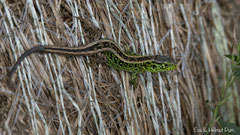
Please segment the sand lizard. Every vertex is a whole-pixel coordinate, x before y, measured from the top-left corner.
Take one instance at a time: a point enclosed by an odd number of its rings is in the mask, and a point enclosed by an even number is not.
[[[119,48],[117,43],[111,40],[107,39],[102,39],[95,41],[80,47],[70,47],[48,46],[43,46],[41,45],[33,47],[23,53],[11,70],[9,74],[9,75],[11,79],[12,74],[16,71],[17,67],[21,62],[24,58],[33,53],[41,52],[48,53],[58,54],[75,55],[82,55],[84,56],[91,55],[99,53],[103,53],[106,56],[107,60],[106,64],[111,67],[117,70],[122,70],[130,72],[132,72],[132,79],[131,83],[135,86],[136,86],[136,80],[139,74],[140,73],[145,71],[152,72],[160,72],[172,70],[176,69],[176,63],[172,58],[165,56],[160,55],[146,56],[132,56],[127,54]]]

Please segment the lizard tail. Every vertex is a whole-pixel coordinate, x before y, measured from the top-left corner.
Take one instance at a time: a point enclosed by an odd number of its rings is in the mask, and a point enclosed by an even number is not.
[[[25,53],[21,55],[21,56],[17,61],[15,65],[13,67],[9,73],[9,78],[11,78],[13,74],[16,70],[18,66],[24,59],[26,57],[33,53],[45,51],[43,50],[45,49],[44,46],[40,46],[42,45],[33,47],[25,52]]]

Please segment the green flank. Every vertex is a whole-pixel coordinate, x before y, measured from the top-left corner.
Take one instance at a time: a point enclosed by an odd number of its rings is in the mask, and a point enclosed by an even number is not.
[[[174,64],[167,62],[162,62],[160,63],[155,61],[151,61],[139,63],[131,63],[125,62],[121,60],[113,53],[109,51],[107,51],[103,53],[105,54],[107,58],[107,62],[106,64],[110,67],[117,70],[124,71],[132,72],[132,80],[129,82],[135,87],[136,87],[136,83],[139,73],[146,71],[150,72],[154,72],[154,73],[158,72],[162,72],[176,69],[176,64]]]

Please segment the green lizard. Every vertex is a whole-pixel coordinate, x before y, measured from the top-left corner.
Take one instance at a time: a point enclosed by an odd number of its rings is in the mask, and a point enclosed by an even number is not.
[[[176,69],[176,65],[175,61],[171,58],[166,56],[159,55],[147,56],[134,56],[128,55],[119,48],[117,43],[111,40],[107,39],[101,39],[80,47],[70,47],[48,46],[42,46],[42,45],[34,47],[28,50],[18,59],[16,63],[11,70],[9,74],[9,75],[11,79],[12,74],[16,71],[17,67],[24,58],[33,53],[40,52],[59,54],[76,55],[83,55],[83,56],[96,54],[97,53],[102,53],[106,56],[107,60],[106,64],[110,67],[111,67],[117,70],[122,70],[130,72],[132,72],[132,79],[131,83],[135,86],[136,86],[136,81],[138,77],[139,73],[146,71],[151,72],[160,72],[172,70]]]

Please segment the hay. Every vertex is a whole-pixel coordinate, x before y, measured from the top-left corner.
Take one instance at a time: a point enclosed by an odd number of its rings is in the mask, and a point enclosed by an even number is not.
[[[0,68],[1,73],[0,92],[0,132],[11,134],[122,134],[183,134],[190,135],[196,133],[195,129],[202,129],[207,125],[212,117],[211,111],[204,102],[208,100],[213,103],[218,101],[221,89],[225,82],[225,76],[230,69],[229,62],[222,55],[229,53],[228,45],[232,45],[230,41],[234,39],[233,30],[240,24],[232,25],[230,29],[224,28],[222,21],[227,27],[230,23],[222,20],[221,12],[226,14],[230,12],[227,7],[221,8],[224,3],[228,3],[230,7],[239,3],[234,1],[230,2],[220,1],[220,8],[217,2],[206,3],[199,0],[194,2],[185,0],[172,2],[162,1],[113,1],[109,0],[101,1],[41,1],[1,1],[0,20]],[[94,57],[68,57],[59,55],[43,54],[34,54],[24,60],[13,78],[14,82],[10,84],[7,80],[7,73],[22,53],[27,49],[37,45],[78,46],[91,42],[100,38],[107,38],[117,41],[124,50],[131,50],[139,55],[148,55],[161,54],[173,57],[178,61],[178,70],[159,74],[143,73],[138,80],[138,87],[134,90],[129,83],[131,79],[130,73],[112,70],[104,64],[99,63]],[[232,104],[240,98],[236,87],[231,90],[235,98],[230,97],[230,101],[221,111],[223,117],[239,124],[240,118],[237,114],[239,113],[239,100],[234,108]],[[239,35],[239,31],[235,31],[235,35]],[[237,20],[231,19],[231,23]]]

